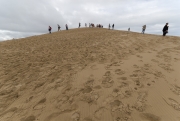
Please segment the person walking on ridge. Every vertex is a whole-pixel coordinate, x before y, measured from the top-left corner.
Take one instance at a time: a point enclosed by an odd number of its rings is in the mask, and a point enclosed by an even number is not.
[[[49,30],[48,28],[50,34],[51,34],[51,30],[52,30],[51,26],[49,26]]]
[[[66,26],[66,30],[68,30],[68,25],[66,23],[65,28]]]
[[[142,28],[142,33],[144,34],[146,27],[146,25],[143,25]]]
[[[87,27],[87,23],[85,23],[85,27]]]
[[[128,31],[130,31],[130,28],[128,28]]]
[[[112,26],[112,29],[114,29],[114,23]]]
[[[81,25],[81,24],[80,22],[79,25],[79,29]]]
[[[57,24],[58,26],[58,31],[59,31],[61,27],[59,26],[61,25]]]
[[[168,34],[168,29],[169,27],[167,22],[166,25],[164,27],[162,31],[163,31],[163,36],[166,36],[167,32]]]

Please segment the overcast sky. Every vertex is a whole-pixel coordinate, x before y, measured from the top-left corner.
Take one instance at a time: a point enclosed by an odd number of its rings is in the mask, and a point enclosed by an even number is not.
[[[180,36],[180,30],[179,32],[180,24],[180,0],[0,0],[0,40],[8,40],[13,38],[17,38],[48,33],[48,28],[49,24],[52,28],[52,31],[57,31],[57,23],[61,26],[64,31],[66,22],[70,28],[77,28],[79,21],[83,27],[85,23],[103,24],[104,28],[108,27],[108,24],[115,24],[115,29],[122,30],[127,30],[129,26],[132,31],[141,32],[142,25],[146,24],[147,26],[146,33],[155,34],[162,34],[162,29],[166,22],[169,22],[169,31],[168,35]]]

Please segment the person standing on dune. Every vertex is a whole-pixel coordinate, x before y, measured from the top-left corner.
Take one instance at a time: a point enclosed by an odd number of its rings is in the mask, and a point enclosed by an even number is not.
[[[66,23],[65,28],[66,26],[66,30],[68,30],[68,25]]]
[[[59,31],[61,27],[60,26],[58,23],[58,31]]]
[[[79,25],[79,29],[81,25],[81,24],[80,22]]]
[[[146,25],[142,26],[142,33],[144,34],[146,27]]]
[[[112,29],[114,29],[114,23],[112,26]]]
[[[164,27],[162,31],[163,31],[163,36],[167,36],[166,35],[168,32],[168,26],[169,28],[168,23],[166,23],[166,25]]]
[[[50,34],[51,34],[51,30],[52,30],[51,26],[49,26],[49,30],[48,28]]]

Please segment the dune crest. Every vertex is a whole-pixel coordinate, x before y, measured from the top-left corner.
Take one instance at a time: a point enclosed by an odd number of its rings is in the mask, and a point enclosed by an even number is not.
[[[164,37],[155,35],[142,34],[131,32],[102,29],[103,28],[82,28],[58,32],[16,40],[0,42],[0,121],[88,121],[174,121],[180,121],[180,59],[180,38],[171,36]]]

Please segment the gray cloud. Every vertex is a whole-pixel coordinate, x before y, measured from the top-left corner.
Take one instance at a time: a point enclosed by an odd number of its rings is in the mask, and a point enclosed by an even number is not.
[[[110,0],[56,0],[51,1],[43,0],[0,0],[0,40],[6,40],[14,38],[25,37],[45,33],[47,33],[48,28],[49,24],[53,29],[53,31],[57,31],[57,24],[59,24],[64,30],[66,22],[69,26],[69,28],[77,28],[79,21],[84,27],[84,23],[88,23],[103,24],[105,28],[110,23],[114,23],[116,29],[127,30],[128,26],[132,28],[130,30],[140,32],[142,25],[146,24],[147,28],[146,32],[153,34],[162,34],[162,29],[165,23],[169,21],[169,35],[173,35],[180,36],[180,32],[178,31],[180,18],[179,7],[180,1],[164,0]]]

